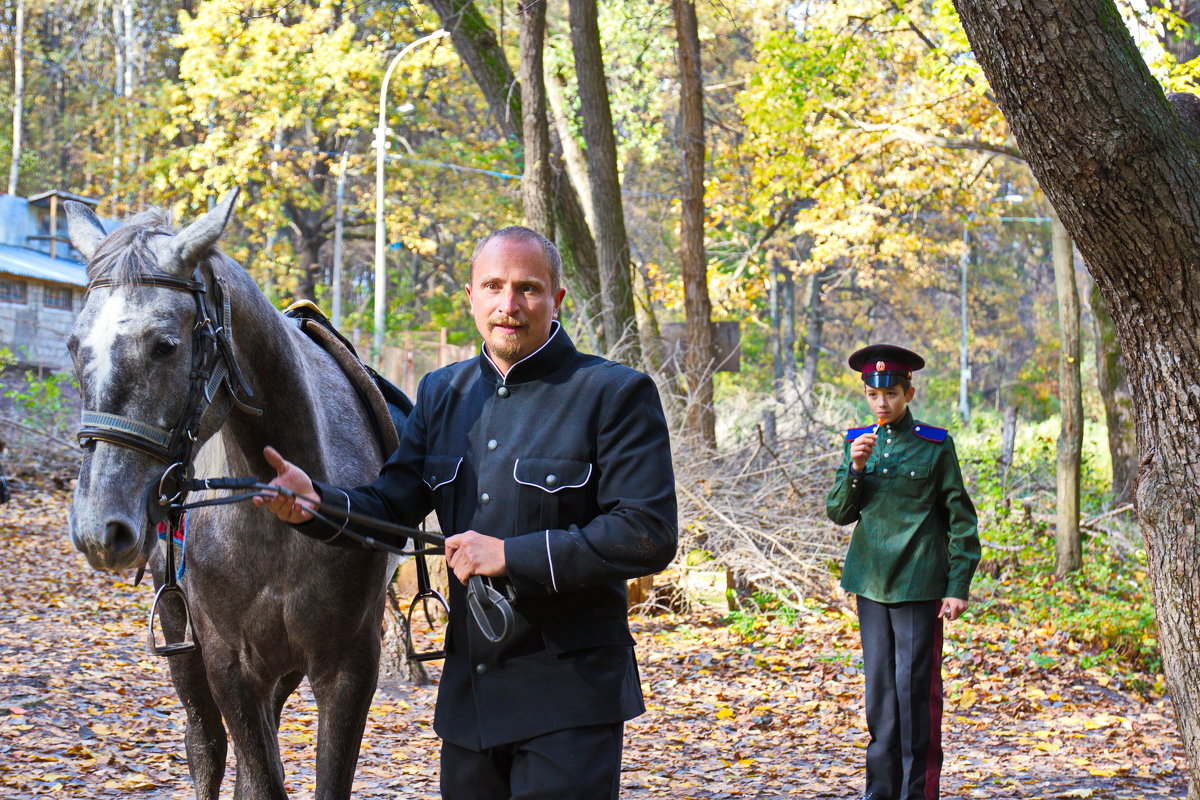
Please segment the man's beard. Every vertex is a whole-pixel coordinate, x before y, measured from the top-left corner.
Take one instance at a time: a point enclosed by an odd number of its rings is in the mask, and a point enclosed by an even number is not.
[[[523,355],[524,339],[528,326],[510,318],[500,318],[489,322],[492,335],[489,339],[488,346],[491,355],[505,361],[512,362]],[[518,328],[514,333],[497,335],[496,327],[501,325]]]

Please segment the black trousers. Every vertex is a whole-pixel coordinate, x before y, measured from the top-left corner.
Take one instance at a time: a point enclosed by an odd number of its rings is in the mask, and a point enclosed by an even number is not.
[[[567,729],[477,752],[443,741],[441,753],[441,791],[443,800],[614,800],[618,798],[623,734],[623,722]]]
[[[866,689],[866,716],[871,739],[867,749],[867,793],[875,793],[883,800],[938,800],[939,786],[943,754],[941,745],[942,691],[942,620],[937,617],[940,600],[884,605],[859,596],[857,602],[864,661]]]

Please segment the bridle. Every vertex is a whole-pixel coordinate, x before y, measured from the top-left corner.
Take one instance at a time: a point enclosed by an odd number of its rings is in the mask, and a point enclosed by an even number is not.
[[[87,291],[124,285],[161,288],[191,293],[195,304],[195,322],[192,328],[192,360],[186,397],[180,419],[170,430],[115,414],[84,410],[76,439],[82,447],[88,448],[96,441],[104,441],[144,453],[168,465],[148,498],[147,507],[152,523],[161,521],[167,516],[172,504],[181,501],[180,486],[190,477],[191,465],[204,413],[223,384],[229,387],[231,399],[244,411],[256,415],[263,413],[239,397],[239,390],[249,401],[254,395],[234,357],[231,333],[232,318],[229,294],[220,276],[213,279],[219,299],[216,307],[209,301],[207,288],[197,271],[192,281],[155,272],[128,283],[100,277],[88,284]]]
[[[188,292],[195,303],[195,321],[192,327],[192,352],[188,387],[181,417],[171,430],[116,414],[84,410],[76,437],[81,447],[89,450],[98,440],[142,452],[167,465],[160,478],[147,489],[146,504],[150,524],[167,522],[166,569],[149,614],[149,646],[154,653],[170,656],[192,651],[197,646],[186,597],[178,585],[174,562],[174,536],[181,530],[194,453],[205,411],[211,404],[222,384],[228,386],[233,402],[249,413],[259,416],[263,412],[238,397],[239,389],[248,400],[254,396],[234,356],[231,335],[232,317],[229,292],[220,276],[213,276],[219,300],[216,307],[209,301],[207,288],[197,268],[191,281],[156,272],[128,282],[101,277],[89,283],[85,295],[99,288],[123,286],[153,287]],[[155,641],[154,620],[161,602],[169,595],[176,595],[184,608],[184,639],[160,646]],[[139,569],[136,584],[141,578],[143,569]]]
[[[102,441],[142,452],[167,465],[159,480],[148,488],[146,504],[150,524],[167,521],[166,573],[149,612],[149,641],[151,652],[170,657],[196,649],[196,639],[185,594],[178,584],[174,564],[174,538],[188,509],[243,501],[267,493],[288,493],[283,489],[258,482],[256,478],[225,478],[195,479],[192,475],[192,461],[204,413],[224,383],[234,403],[246,412],[260,416],[263,411],[248,404],[254,395],[235,359],[232,344],[230,295],[221,277],[213,276],[218,301],[215,309],[198,269],[192,281],[154,272],[130,282],[99,278],[89,284],[86,291],[124,285],[161,288],[191,293],[195,303],[195,321],[192,331],[192,362],[184,409],[177,423],[170,430],[115,414],[83,410],[76,439],[85,450]],[[507,599],[479,576],[472,576],[468,588],[468,606],[485,637],[496,644],[507,640],[513,628],[513,612]],[[321,512],[343,516],[347,521],[425,543],[425,550],[407,551],[342,528],[344,533],[367,547],[406,556],[442,553],[443,536],[322,505],[313,511],[315,517],[330,522]],[[184,639],[160,646],[155,641],[154,622],[160,603],[167,595],[177,595],[184,609]],[[189,492],[216,489],[250,489],[248,493],[187,503]],[[409,609],[407,650],[419,660],[442,657],[442,653],[414,654],[411,642],[411,616],[417,601],[433,598],[445,603],[437,593],[423,592]],[[501,616],[499,632],[493,626],[487,612],[496,610]]]

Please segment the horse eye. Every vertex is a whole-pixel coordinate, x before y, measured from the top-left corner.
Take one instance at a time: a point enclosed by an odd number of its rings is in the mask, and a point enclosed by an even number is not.
[[[153,356],[159,358],[164,358],[171,355],[177,350],[177,343],[167,340],[161,340],[153,346]]]

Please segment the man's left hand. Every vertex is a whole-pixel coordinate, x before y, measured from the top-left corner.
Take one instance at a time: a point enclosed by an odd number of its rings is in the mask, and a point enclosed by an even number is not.
[[[472,575],[480,575],[486,577],[502,577],[507,575],[503,540],[481,534],[472,530],[446,538],[445,545],[447,563],[461,583],[466,584]]]
[[[951,621],[958,619],[966,609],[968,605],[968,601],[957,598],[944,598],[938,613],[938,617]]]

